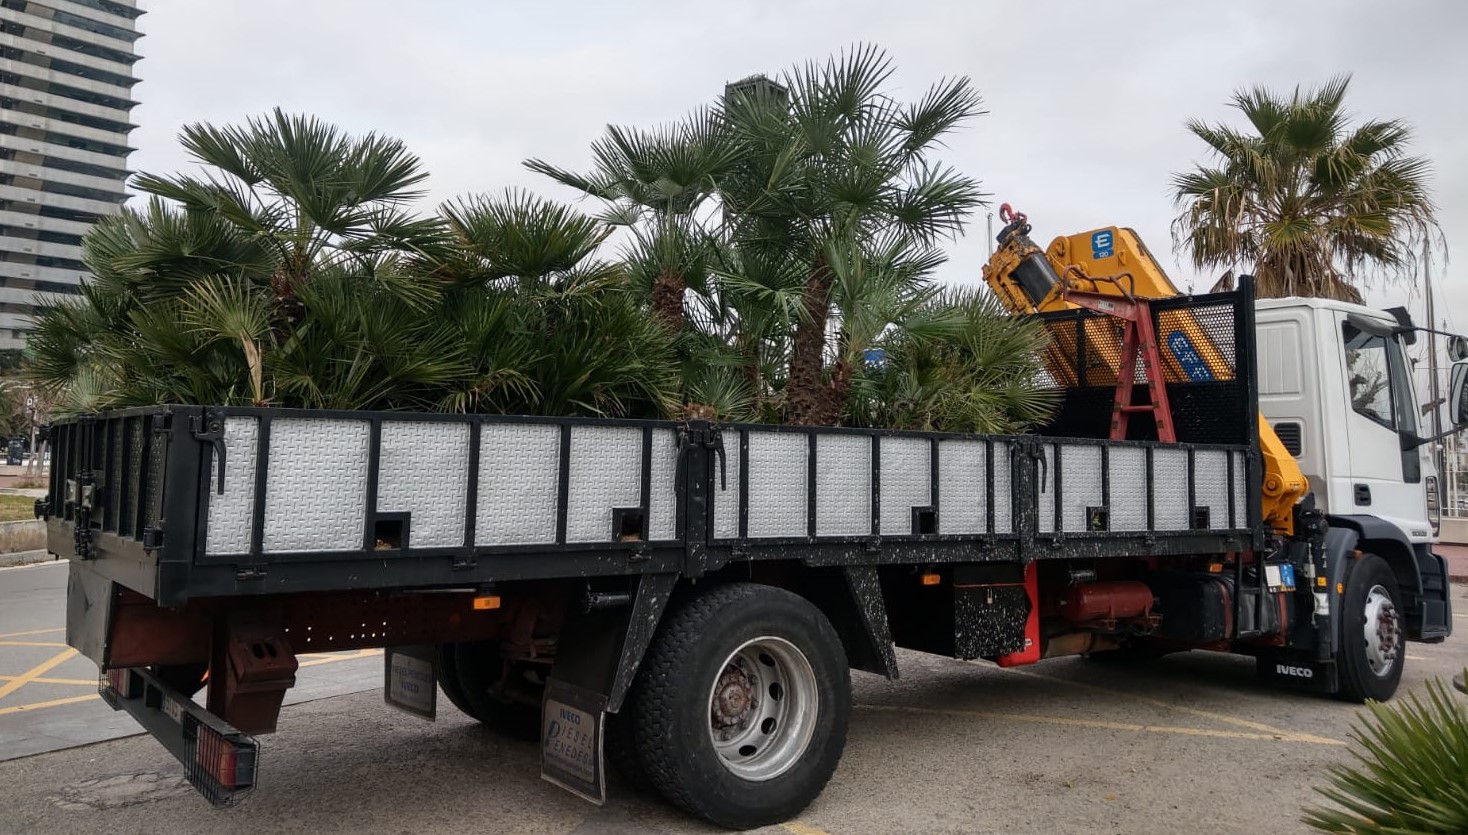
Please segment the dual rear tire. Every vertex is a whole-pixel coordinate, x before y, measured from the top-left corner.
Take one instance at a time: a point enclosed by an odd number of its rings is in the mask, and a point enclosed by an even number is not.
[[[607,755],[630,784],[652,789],[693,816],[730,829],[747,829],[785,821],[797,815],[825,788],[843,754],[850,711],[850,674],[841,641],[823,613],[805,599],[782,589],[752,584],[732,584],[711,589],[668,614],[654,639],[620,714],[609,718]]]
[[[662,620],[619,713],[607,716],[604,751],[608,762],[635,790],[655,792],[697,818],[729,829],[748,829],[783,822],[802,812],[825,788],[843,754],[851,706],[850,675],[843,644],[826,616],[805,598],[775,587],[742,583],[712,587],[675,605]],[[446,698],[464,713],[506,735],[529,740],[539,738],[540,707],[495,696],[507,671],[494,643],[443,644],[438,650],[439,684]]]

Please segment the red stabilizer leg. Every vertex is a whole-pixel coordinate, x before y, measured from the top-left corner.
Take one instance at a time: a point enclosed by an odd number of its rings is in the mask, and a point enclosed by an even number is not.
[[[1000,667],[1011,667],[1032,664],[1041,660],[1040,620],[1038,598],[1037,563],[1032,561],[1025,568],[1024,586],[1030,606],[1025,626],[1025,648],[1020,651],[999,656],[996,660]]]

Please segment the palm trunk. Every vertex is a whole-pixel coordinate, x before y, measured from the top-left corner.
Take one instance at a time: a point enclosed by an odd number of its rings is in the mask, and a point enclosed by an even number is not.
[[[684,319],[684,301],[687,285],[684,277],[670,268],[663,268],[655,279],[652,289],[652,312],[656,322],[671,335],[675,335],[681,331]]]
[[[796,425],[820,425],[825,414],[828,393],[825,389],[823,358],[829,314],[829,301],[831,274],[823,256],[818,256],[808,275],[802,295],[803,318],[796,324],[786,395],[787,421]]]
[[[852,367],[844,352],[833,367],[830,383],[825,389],[823,406],[822,425],[839,425],[849,397],[852,372]]]

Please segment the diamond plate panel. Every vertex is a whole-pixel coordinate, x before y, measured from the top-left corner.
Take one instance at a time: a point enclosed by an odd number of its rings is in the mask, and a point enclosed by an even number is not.
[[[366,420],[287,418],[271,421],[262,549],[266,553],[358,550],[363,547],[366,509],[366,488],[369,458],[369,424]]]
[[[652,435],[652,462],[649,505],[649,538],[654,541],[673,540],[676,536],[676,511],[677,439],[674,430],[656,429]],[[719,475],[717,470],[714,474],[714,487],[717,492]]]
[[[478,489],[476,508],[475,546],[554,544],[556,540],[561,429],[557,425],[486,423],[481,426]]]
[[[1037,531],[1045,533],[1055,532],[1055,465],[1054,444],[1043,444],[1042,449],[1045,463],[1037,474],[1037,483],[1039,487],[1037,513]]]
[[[259,432],[258,418],[250,417],[228,417],[225,422],[223,443],[226,451],[225,482],[223,495],[210,490],[207,495],[208,510],[205,552],[209,555],[241,555],[249,553],[254,508]],[[209,484],[218,486],[218,460],[213,455],[212,447],[204,447],[210,450],[211,464]]]
[[[987,532],[987,517],[986,444],[981,441],[959,440],[944,440],[939,444],[939,519],[942,532],[946,534],[978,534]]]
[[[616,507],[638,507],[641,503],[641,463],[642,429],[633,427],[607,427],[573,426],[571,435],[567,526],[567,542],[609,542],[613,540],[612,509]]]
[[[1062,529],[1071,532],[1083,532],[1087,530],[1086,509],[1091,506],[1105,505],[1102,471],[1102,453],[1100,447],[1091,445],[1064,445],[1061,453]]]
[[[464,544],[464,526],[467,502],[470,426],[466,423],[434,423],[418,421],[383,421],[381,428],[377,502],[379,513],[410,513],[408,548],[439,547],[456,547]]]
[[[1249,528],[1249,519],[1247,511],[1247,460],[1244,452],[1234,452],[1234,475],[1232,487],[1234,495],[1234,516],[1230,526],[1234,528]]]
[[[165,434],[154,434],[151,439],[148,454],[146,494],[144,498],[143,522],[144,527],[157,526],[160,521],[162,510],[161,503],[169,437]],[[148,428],[151,433],[152,426]]]
[[[726,451],[725,474],[722,479],[716,470],[712,494],[714,509],[714,536],[718,539],[738,539],[741,443],[744,434],[742,430],[724,432],[724,442]]]
[[[129,485],[127,499],[123,512],[124,517],[120,522],[118,529],[120,534],[131,536],[136,535],[137,520],[144,476],[142,468],[143,462],[144,417],[127,418],[129,439],[126,472]]]
[[[1187,483],[1187,449],[1158,447],[1153,451],[1153,471],[1154,529],[1161,531],[1184,530],[1189,529]]]
[[[818,435],[816,464],[817,476],[817,504],[816,523],[818,536],[870,536],[872,524],[871,503],[871,437],[866,435],[831,435]]]
[[[881,441],[880,489],[881,532],[887,536],[911,535],[913,531],[912,508],[931,505],[931,443],[925,438],[885,437]],[[940,531],[946,530],[940,517]]]
[[[1198,507],[1209,507],[1209,527],[1216,530],[1229,528],[1228,509],[1228,452],[1221,450],[1198,450],[1195,454],[1195,499]]]
[[[1146,450],[1140,447],[1113,447],[1109,454],[1110,480],[1110,529],[1114,531],[1143,531],[1147,529],[1146,505],[1147,499],[1146,466]]]
[[[1013,491],[1011,487],[1011,443],[995,441],[994,446],[994,492],[990,499],[994,504],[994,534],[1008,534],[1013,532],[1012,518],[1013,514]]]
[[[807,536],[807,478],[808,462],[807,435],[800,433],[750,432],[749,437],[749,484],[748,533],[751,538],[802,537]]]

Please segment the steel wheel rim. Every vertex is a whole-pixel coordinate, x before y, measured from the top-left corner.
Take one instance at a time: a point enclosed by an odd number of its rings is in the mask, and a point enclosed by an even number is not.
[[[765,635],[745,642],[726,657],[718,669],[709,692],[708,719],[710,740],[722,766],[742,779],[758,782],[774,779],[792,768],[802,758],[812,739],[819,712],[818,690],[814,670],[806,656],[787,639]]]
[[[1379,677],[1386,677],[1394,667],[1401,649],[1400,621],[1395,605],[1384,587],[1378,584],[1372,587],[1367,595],[1363,615],[1363,626],[1366,662],[1373,674]]]

